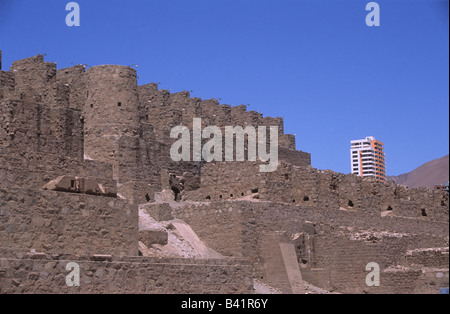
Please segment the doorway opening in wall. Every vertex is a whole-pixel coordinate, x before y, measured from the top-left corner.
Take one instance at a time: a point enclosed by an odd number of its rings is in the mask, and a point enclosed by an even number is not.
[[[353,201],[349,200],[348,202],[348,206],[351,208],[355,207],[354,206],[354,205]]]
[[[428,216],[426,212],[426,209],[422,208],[421,211],[421,216],[423,217],[427,217]]]
[[[174,193],[175,195],[174,200],[178,202],[180,199],[180,190],[176,187],[172,187],[171,189]]]

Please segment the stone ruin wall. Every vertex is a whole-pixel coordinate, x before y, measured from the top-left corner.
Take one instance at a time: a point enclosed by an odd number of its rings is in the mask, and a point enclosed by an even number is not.
[[[410,189],[397,185],[393,182],[381,183],[365,178],[337,173],[330,171],[320,171],[311,167],[298,167],[288,164],[282,163],[274,173],[260,173],[257,163],[240,162],[228,163],[209,163],[203,167],[200,189],[185,193],[184,198],[189,201],[231,200],[253,195],[257,199],[339,210],[344,210],[355,212],[375,210],[377,215],[392,215],[406,217],[420,217],[448,223],[448,214],[449,200],[448,193],[441,191],[434,191],[428,188]]]
[[[304,280],[324,289],[349,293],[395,293],[397,288],[397,293],[432,293],[431,286],[448,284],[448,223],[417,218],[390,216],[380,217],[378,210],[354,212],[289,204],[269,202],[255,202],[226,200],[187,205],[172,210],[172,215],[189,223],[207,245],[226,256],[250,259],[255,265],[255,277],[264,281],[267,275],[266,261],[271,251],[267,254],[264,240],[267,234],[282,231],[287,239],[294,242]],[[378,262],[383,273],[382,277],[385,281],[380,288],[370,290],[365,284],[365,266],[371,262]],[[407,253],[424,248],[431,248],[429,254],[436,263],[433,268],[421,268],[425,263],[425,258],[419,259],[419,263],[412,263]],[[396,280],[390,273],[398,268],[397,273],[401,276],[410,276],[408,289],[395,286],[391,281]],[[430,272],[443,274],[440,280],[430,276]],[[440,248],[447,248],[443,253]]]
[[[252,268],[247,262],[236,260],[190,260],[138,258],[138,213],[137,206],[161,188],[160,167],[170,164],[167,160],[168,144],[156,142],[152,126],[145,122],[141,125],[142,113],[139,108],[135,71],[125,67],[111,66],[92,68],[87,73],[82,65],[56,71],[56,64],[44,63],[42,55],[14,62],[9,72],[0,71],[0,173],[2,179],[0,183],[0,292],[5,293],[65,293],[131,293],[145,292],[150,293],[249,293],[253,292]],[[65,264],[78,260],[86,272],[82,279],[85,284],[79,291],[70,290],[65,284]],[[74,182],[98,186],[114,192],[109,196],[95,189],[88,191],[74,188]],[[183,173],[189,170],[188,165],[172,165],[171,169]],[[118,106],[111,110],[92,112],[94,107]],[[55,191],[42,190],[50,183],[56,187]],[[97,261],[114,255],[112,260]],[[185,284],[176,283],[181,278]],[[103,119],[104,124],[95,123]]]
[[[168,157],[170,148],[175,139],[170,139],[169,134],[172,127],[181,124],[192,128],[192,119],[200,116],[203,120],[203,126],[214,125],[221,127],[238,125],[269,126],[279,126],[280,159],[288,161],[295,165],[308,165],[312,162],[310,154],[295,150],[295,136],[284,134],[283,119],[264,117],[255,111],[246,111],[246,106],[233,107],[226,105],[219,105],[217,100],[202,100],[198,98],[191,98],[188,92],[171,94],[167,91],[158,90],[156,83],[137,87],[136,73],[134,69],[113,65],[93,67],[87,70],[81,65],[56,71],[56,65],[44,61],[42,55],[26,59],[14,62],[9,72],[2,71],[0,75],[0,91],[2,128],[0,130],[0,144],[9,148],[84,159],[105,162],[113,165],[113,176],[120,184],[144,186],[165,168],[179,176],[187,172],[200,174],[202,163],[186,162],[173,162]],[[157,179],[149,183],[156,188],[151,191],[160,188]],[[126,138],[131,143],[124,143]],[[145,200],[141,197],[138,201]]]
[[[278,231],[283,230],[291,235],[304,231],[306,222],[311,222],[318,226],[322,224],[330,225],[338,228],[342,226],[356,230],[363,230],[373,232],[384,232],[411,235],[425,235],[424,240],[411,242],[411,245],[426,246],[432,247],[438,244],[443,245],[449,242],[447,232],[448,223],[417,218],[393,216],[382,216],[375,214],[376,210],[357,213],[345,211],[274,202],[258,201],[229,201],[218,201],[199,203],[187,203],[183,206],[172,208],[172,215],[189,223],[199,235],[203,239],[213,248],[225,255],[241,257],[251,251],[245,248],[244,245],[251,245],[250,241],[243,241],[252,229],[261,233]],[[435,238],[440,240],[433,243]],[[248,230],[244,231],[244,225]]]
[[[128,202],[114,198],[100,197],[92,195],[47,191],[0,188],[1,205],[0,216],[0,247],[9,251],[22,252],[44,252],[48,254],[90,255],[101,254],[108,254],[116,256],[137,256],[138,229],[134,226],[138,224],[137,206],[128,204]]]
[[[63,255],[55,257],[43,254],[29,254],[22,256],[8,259],[0,257],[0,293],[76,294],[246,294],[253,291],[253,281],[249,275],[252,271],[252,266],[248,261],[240,260],[229,261],[225,260],[211,260],[135,257],[106,257],[102,256],[86,257]],[[79,264],[81,274],[80,287],[68,287],[65,282],[66,266],[69,262],[75,262]]]
[[[0,284],[0,292],[66,291],[60,272],[65,255],[74,255],[88,272],[86,289],[77,292],[145,292],[158,293],[253,292],[248,278],[267,278],[267,264],[272,245],[266,235],[278,234],[294,244],[304,279],[324,289],[343,292],[433,292],[436,287],[448,284],[448,194],[427,189],[408,189],[389,182],[384,184],[350,175],[312,169],[310,154],[295,150],[295,136],[284,134],[283,119],[265,117],[242,106],[219,105],[218,101],[191,98],[189,92],[172,94],[152,84],[137,87],[135,71],[127,67],[103,66],[88,69],[78,66],[60,70],[38,56],[14,62],[9,72],[0,71]],[[182,124],[191,128],[193,117],[201,117],[204,125],[230,126],[239,125],[278,125],[280,133],[280,165],[275,173],[259,173],[257,163],[219,163],[172,162],[168,156],[173,139],[169,138],[171,127]],[[154,201],[155,192],[167,190],[177,191],[180,205],[171,209],[173,217],[185,220],[208,246],[233,259],[220,261],[160,260],[132,257],[138,255],[137,205]],[[375,260],[382,266],[385,283],[381,289],[366,291],[364,265]],[[75,190],[70,182],[82,182],[87,186],[103,187],[109,194],[95,189]],[[99,279],[120,283],[126,277],[131,279],[124,285],[103,286]],[[98,254],[114,256],[106,263],[94,260]],[[173,285],[177,278],[185,278],[186,286]],[[54,191],[43,191],[44,187],[52,184],[58,188]],[[250,260],[251,266],[235,258]],[[40,254],[28,256],[31,249]],[[147,266],[156,271],[144,272]],[[435,276],[444,273],[439,282]],[[417,291],[411,291],[411,286],[419,287]],[[32,290],[35,281],[40,284]]]

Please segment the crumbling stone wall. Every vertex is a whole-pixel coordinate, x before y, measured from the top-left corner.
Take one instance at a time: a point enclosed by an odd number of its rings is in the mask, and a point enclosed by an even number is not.
[[[36,252],[81,255],[106,254],[120,256],[138,256],[138,251],[138,211],[136,206],[118,199],[80,194],[63,193],[50,191],[28,190],[14,188],[6,189],[0,188],[0,248],[5,248],[19,252],[29,252],[34,249]]]
[[[87,91],[86,82],[87,78],[85,74],[85,65],[78,65],[73,67],[62,69],[57,71],[56,76],[57,82],[59,87],[63,89],[65,94],[65,99],[67,103],[67,107],[76,110],[83,111],[85,104],[87,96]]]
[[[22,99],[23,98],[33,100],[47,104],[50,106],[55,105],[56,91],[56,64],[48,62],[44,62],[44,57],[41,55],[13,62],[10,71],[14,73],[15,83],[15,89]]]
[[[221,294],[229,293],[236,294],[248,294],[253,293],[252,267],[248,261],[238,260],[219,260],[167,259],[135,257],[113,258],[105,256],[89,257],[82,258],[68,255],[54,256],[29,254],[20,258],[0,258],[0,293],[82,294],[102,294],[106,293],[123,294]],[[66,282],[66,277],[69,273],[66,269],[66,265],[71,262],[76,262],[80,267],[80,287],[67,287]]]
[[[445,268],[449,268],[449,247],[443,248],[430,248],[409,250],[406,255],[407,262],[411,265],[422,265],[426,267]]]
[[[254,194],[257,199],[296,204],[356,212],[365,211],[380,215],[390,215],[434,220],[448,222],[448,194],[444,191],[435,191],[426,188],[416,189],[408,189],[397,185],[393,182],[382,183],[353,175],[345,175],[329,171],[320,171],[310,167],[299,167],[288,164],[282,162],[274,173],[259,173],[258,163],[239,162],[206,163],[202,169],[202,177],[200,189],[184,193],[184,199],[198,201],[228,199],[235,199]]]
[[[239,125],[243,126],[252,125],[278,126],[280,134],[280,158],[298,165],[307,165],[311,162],[309,154],[295,150],[295,137],[284,134],[283,119],[266,117],[254,111],[247,111],[246,106],[233,107],[219,104],[217,100],[202,100],[198,98],[191,98],[188,92],[171,94],[167,91],[159,90],[156,83],[137,87],[136,70],[126,67],[109,65],[92,67],[85,71],[85,66],[79,65],[57,71],[54,64],[44,62],[43,56],[38,56],[14,62],[10,72],[1,72],[0,88],[2,95],[13,86],[13,95],[1,107],[3,111],[1,115],[3,121],[0,136],[2,145],[17,145],[21,148],[66,156],[80,156],[113,164],[114,170],[114,178],[124,184],[131,185],[127,177],[120,179],[119,168],[124,169],[123,174],[133,171],[138,173],[147,168],[138,166],[132,169],[126,164],[131,161],[120,157],[133,155],[145,157],[144,163],[151,164],[154,173],[166,169],[179,176],[189,172],[196,174],[200,174],[203,163],[172,162],[169,157],[170,146],[176,139],[170,139],[170,128],[181,124],[192,128],[192,118],[201,117],[205,125],[216,125],[220,127]],[[139,144],[120,147],[120,140],[122,136],[128,139],[140,140]],[[158,185],[151,182],[154,190],[158,190]],[[142,187],[142,180],[132,179],[141,182],[137,185]]]
[[[265,184],[264,181],[264,175],[259,172],[259,164],[255,162],[220,162],[216,163],[208,163],[203,165],[201,175],[201,184],[199,189],[185,193],[185,199],[190,200],[203,201],[229,199],[237,199],[246,196],[264,191]]]
[[[50,107],[41,103],[21,100],[5,100],[0,103],[0,120],[2,123],[0,128],[1,146],[6,147],[10,147],[24,151],[33,151],[59,155],[64,156],[71,156],[75,158],[82,158],[83,148],[83,139],[82,132],[83,124],[80,111],[59,107]]]
[[[111,190],[116,188],[116,181],[113,180],[112,165],[96,161],[74,159],[70,157],[63,157],[51,154],[45,154],[37,152],[24,152],[20,150],[5,148],[0,148],[0,178],[1,176],[0,186],[10,188],[14,187],[32,189],[42,189],[44,185],[57,178],[64,175],[71,176],[76,176],[91,179],[101,184],[106,188]]]
[[[170,139],[170,131],[174,126],[179,125],[187,126],[192,131],[192,126],[193,118],[202,118],[202,122],[204,126],[210,126],[212,125],[221,127],[223,134],[226,126],[240,126],[245,127],[250,125],[255,127],[262,126],[277,126],[279,130],[279,144],[281,152],[280,157],[297,165],[311,165],[311,158],[310,154],[295,150],[295,136],[284,133],[284,125],[282,118],[263,117],[263,115],[254,111],[247,111],[247,107],[244,105],[234,107],[227,105],[220,105],[217,99],[202,100],[199,98],[191,98],[189,92],[183,92],[172,94],[168,91],[163,90],[159,90],[157,84],[150,84],[139,87],[140,106],[145,111],[146,121],[153,126],[156,131],[156,139],[161,142],[166,143],[173,143],[174,139]]]
[[[14,73],[10,72],[0,71],[0,101],[3,99],[9,98],[12,96],[14,89],[15,82],[14,77]]]
[[[309,221],[318,225],[325,223],[337,227],[342,226],[364,230],[383,231],[394,233],[417,235],[421,235],[424,239],[420,242],[423,247],[437,247],[434,238],[445,239],[439,242],[443,247],[447,238],[448,223],[444,222],[405,217],[375,215],[370,212],[352,212],[333,209],[321,208],[290,204],[262,201],[230,201],[218,201],[198,203],[187,203],[172,209],[172,216],[185,220],[198,233],[200,238],[217,251],[224,254],[216,245],[215,241],[223,241],[223,247],[230,246],[225,249],[238,255],[242,252],[252,252],[247,249],[243,251],[233,248],[239,248],[241,243],[247,243],[251,241],[242,241],[242,236],[248,232],[248,237],[254,239],[254,232],[273,232],[284,230],[291,234],[295,234],[304,228],[305,221]],[[220,238],[222,232],[235,240],[226,242],[225,239]]]
[[[251,292],[251,276],[267,280],[268,254],[278,243],[263,241],[268,234],[279,234],[284,240],[295,244],[304,279],[323,288],[343,292],[429,292],[434,293],[437,286],[448,284],[448,192],[425,189],[407,189],[391,182],[381,183],[369,179],[311,168],[311,154],[296,150],[295,136],[284,133],[283,119],[266,117],[243,106],[220,105],[216,99],[205,100],[191,97],[189,92],[173,93],[159,89],[157,84],[137,86],[136,71],[128,67],[109,65],[88,68],[80,65],[60,70],[40,56],[14,62],[9,72],[0,71],[0,258],[0,288],[2,292],[70,292],[64,285],[60,261],[67,260],[60,254],[74,254],[86,271],[85,286],[74,292],[143,292],[158,293]],[[279,126],[279,167],[274,173],[259,173],[259,162],[172,162],[169,152],[174,139],[170,139],[170,130],[178,124],[192,128],[192,118],[202,118],[203,126],[216,125],[224,131],[224,126]],[[250,260],[251,265],[237,261],[199,261],[168,259],[160,260],[132,257],[138,255],[139,230],[137,205],[155,201],[159,197],[158,201],[181,202],[171,207],[170,217],[181,218],[191,225],[203,242],[225,256]],[[366,289],[364,265],[374,260],[382,266],[383,286],[379,289]],[[23,255],[32,250],[52,255]],[[285,277],[273,280],[287,288]],[[174,284],[180,276],[186,282],[185,286]],[[93,254],[113,255],[105,257],[90,259]],[[162,194],[174,199],[161,199]]]
[[[46,152],[71,156],[79,156],[83,148],[83,121],[80,108],[69,106],[69,86],[57,79],[56,64],[44,62],[42,55],[14,62],[9,72],[0,72],[0,120],[1,124],[0,139],[1,146],[12,146],[20,149]]]
[[[349,293],[381,293],[391,291],[389,284],[393,279],[387,275],[381,289],[367,290],[365,279],[368,273],[365,268],[369,262],[377,262],[383,271],[389,272],[390,267],[398,265],[406,265],[408,251],[424,248],[448,247],[448,223],[412,218],[375,215],[369,212],[352,212],[335,209],[328,209],[270,202],[228,201],[215,201],[210,203],[188,204],[172,209],[172,215],[187,222],[207,245],[223,255],[249,259],[255,263],[255,276],[264,281],[265,275],[264,238],[267,233],[282,231],[296,245],[302,272],[304,279],[324,289]],[[413,288],[420,284],[422,275],[414,277]],[[445,263],[441,263],[449,255],[442,255],[440,266],[445,269]],[[408,268],[404,274],[408,274],[413,271]],[[421,267],[428,266],[425,262]]]

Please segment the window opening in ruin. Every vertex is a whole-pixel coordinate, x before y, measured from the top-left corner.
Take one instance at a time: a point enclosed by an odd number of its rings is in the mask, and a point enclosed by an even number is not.
[[[427,217],[428,216],[426,212],[426,209],[422,208],[424,209],[421,209],[421,214],[423,217]]]
[[[75,181],[73,180],[71,180],[71,188],[74,188],[75,186]]]
[[[230,198],[233,198],[234,196],[234,194],[230,194]]]
[[[303,200],[306,202],[307,202],[311,199],[307,196],[305,196]]]
[[[118,102],[118,107],[121,107],[122,105],[122,103],[120,102]]]
[[[218,197],[221,199],[224,197],[221,195]]]
[[[244,195],[245,197],[245,193],[241,193],[242,198]]]
[[[151,199],[148,193],[147,192],[145,196],[148,203],[149,202],[150,202]]]
[[[293,199],[293,203],[296,203],[296,201],[297,200]]]
[[[211,200],[211,196],[207,196],[206,198],[207,200]]]
[[[391,211],[394,209],[390,206],[388,206],[387,211]]]
[[[284,176],[286,181],[287,180],[289,179],[289,174],[285,174]]]
[[[254,193],[258,193],[259,191],[259,189],[252,189],[251,191],[254,195]]]
[[[350,200],[348,202],[348,206],[352,208],[354,207],[354,203]]]
[[[92,108],[95,106],[92,104],[89,106]]]
[[[180,190],[178,188],[174,187],[172,187],[171,190],[173,191],[175,195],[174,199],[175,201],[179,201],[180,199],[179,200]]]

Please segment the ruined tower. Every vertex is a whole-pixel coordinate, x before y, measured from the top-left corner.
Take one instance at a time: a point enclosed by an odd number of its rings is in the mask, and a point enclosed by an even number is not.
[[[87,79],[87,93],[86,102],[84,108],[84,124],[85,138],[84,147],[85,159],[92,159],[110,163],[114,165],[114,174],[117,178],[117,167],[118,143],[121,136],[125,136],[137,137],[139,133],[139,100],[137,88],[137,80],[136,71],[132,68],[123,66],[109,65],[103,65],[90,68],[86,71]]]

